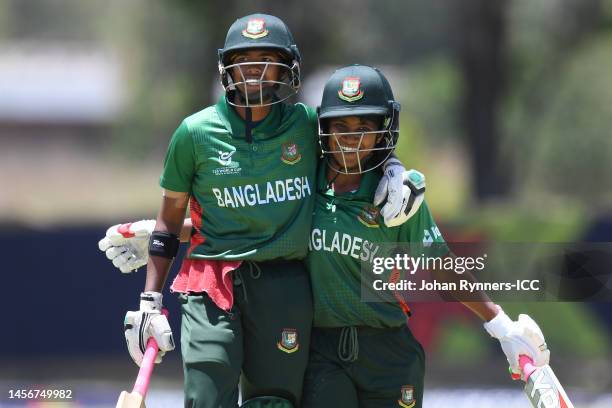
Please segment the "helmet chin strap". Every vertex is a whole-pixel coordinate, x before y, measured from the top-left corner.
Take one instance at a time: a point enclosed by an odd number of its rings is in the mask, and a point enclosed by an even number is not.
[[[252,117],[252,111],[251,107],[246,107],[245,110],[245,137],[247,141],[247,143],[251,144],[253,140],[252,139],[252,130],[253,126]]]

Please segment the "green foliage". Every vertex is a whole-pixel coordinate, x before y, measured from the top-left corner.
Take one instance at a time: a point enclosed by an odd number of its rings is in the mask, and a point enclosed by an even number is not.
[[[596,321],[586,305],[579,303],[550,302],[545,303],[503,303],[503,309],[514,319],[521,313],[528,314],[538,323],[546,337],[549,348],[558,356],[569,352],[574,358],[593,358],[606,356],[608,352],[608,344],[612,340],[600,323]]]
[[[436,358],[456,364],[467,363],[474,360],[483,358],[483,350],[487,349],[487,335],[484,329],[480,330],[471,323],[460,321],[450,321],[442,326],[436,347],[439,354]]]
[[[486,236],[488,240],[500,242],[568,242],[579,240],[585,226],[585,217],[579,207],[563,206],[555,208],[527,208],[519,206],[515,203],[510,203],[506,205],[491,205],[464,212],[453,219],[452,225],[456,228],[468,232],[477,232]]]
[[[505,311],[512,319],[516,319],[520,313],[530,315],[541,327],[553,356],[569,355],[573,358],[591,359],[604,357],[608,355],[608,344],[612,340],[606,330],[598,323],[585,305],[578,303],[570,303],[552,302],[546,303],[506,302],[501,304]],[[442,328],[436,348],[440,354],[437,358],[456,363],[469,362],[483,357],[483,350],[487,348],[487,340],[488,334],[480,327],[465,322],[453,321],[445,324]]]
[[[409,66],[405,69],[407,79],[401,84],[398,92],[402,106],[402,121],[407,119],[410,126],[408,130],[418,130],[418,137],[427,139],[427,143],[431,145],[457,137],[459,96],[462,92],[462,84],[458,68],[449,57],[440,55]],[[404,147],[402,142],[400,148]]]
[[[589,42],[579,49],[563,71],[559,84],[559,90],[541,119],[539,128],[535,129],[531,173],[534,177],[533,186],[538,189],[545,188],[553,192],[577,196],[589,202],[594,202],[612,199],[612,188],[605,181],[612,172],[612,139],[609,131],[612,127],[612,78],[609,74],[612,70],[612,60],[609,55],[612,44],[612,35],[606,35]]]

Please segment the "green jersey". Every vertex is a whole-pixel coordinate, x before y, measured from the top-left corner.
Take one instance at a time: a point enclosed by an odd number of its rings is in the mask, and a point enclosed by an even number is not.
[[[425,202],[411,219],[399,227],[387,228],[380,217],[378,207],[372,205],[373,196],[381,176],[377,171],[366,172],[363,176],[359,189],[355,192],[335,195],[332,189],[327,188],[326,167],[324,163],[319,170],[319,177],[312,228],[309,243],[309,252],[306,263],[310,273],[314,300],[314,327],[366,326],[380,328],[401,326],[407,319],[398,302],[361,302],[361,262],[372,263],[374,257],[383,256],[380,244],[401,242],[422,243],[430,243],[437,242],[436,250],[447,252],[446,246]]]
[[[303,104],[292,105],[281,103],[272,105],[270,113],[252,129],[252,142],[245,139],[245,123],[223,97],[219,102],[185,119],[173,135],[164,163],[164,169],[159,183],[164,189],[191,193],[190,210],[193,227],[188,257],[194,259],[239,260],[268,261],[276,258],[299,259],[305,258],[313,208],[316,171],[316,112]]]

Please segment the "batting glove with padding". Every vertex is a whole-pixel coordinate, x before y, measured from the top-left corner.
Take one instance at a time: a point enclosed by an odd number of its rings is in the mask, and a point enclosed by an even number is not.
[[[141,292],[140,299],[140,311],[128,311],[125,316],[124,323],[124,329],[128,350],[134,362],[140,367],[149,338],[153,337],[157,342],[159,349],[155,362],[160,363],[165,352],[173,350],[175,346],[171,329],[168,321],[166,317],[162,312],[162,294],[157,292]]]
[[[485,323],[484,327],[491,336],[499,340],[503,351],[509,363],[512,376],[523,378],[519,363],[519,355],[525,355],[531,358],[536,366],[542,366],[548,364],[550,359],[550,354],[542,332],[538,325],[530,316],[524,314],[520,314],[517,321],[512,321],[499,306],[499,313],[490,321]]]
[[[406,171],[398,159],[391,159],[386,162],[395,161],[385,166],[384,174],[375,193],[374,201],[374,205],[380,205],[386,197],[387,201],[381,210],[381,214],[387,227],[393,227],[401,225],[410,219],[418,210],[423,202],[426,187],[425,176],[420,172],[414,169]]]
[[[148,263],[148,247],[150,237],[155,227],[156,220],[142,220],[134,223],[118,224],[113,226],[108,229],[104,238],[98,242],[99,249],[105,253],[108,259],[112,261],[114,266],[121,270],[124,273],[129,273]]]

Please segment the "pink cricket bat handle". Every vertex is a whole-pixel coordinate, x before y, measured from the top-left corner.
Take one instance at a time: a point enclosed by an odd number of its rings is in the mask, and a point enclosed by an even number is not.
[[[525,355],[520,355],[519,358],[519,365],[524,375],[525,381],[527,381],[532,373],[536,370],[537,367],[533,365],[533,360],[529,357]]]
[[[137,378],[132,392],[136,392],[145,397],[147,392],[156,357],[158,353],[158,346],[156,341],[153,337],[149,338]]]
[[[145,397],[147,392],[156,358],[159,350],[158,345],[155,339],[153,337],[149,338],[137,378],[132,392],[136,392]],[[168,312],[165,308],[161,312],[168,318]]]

